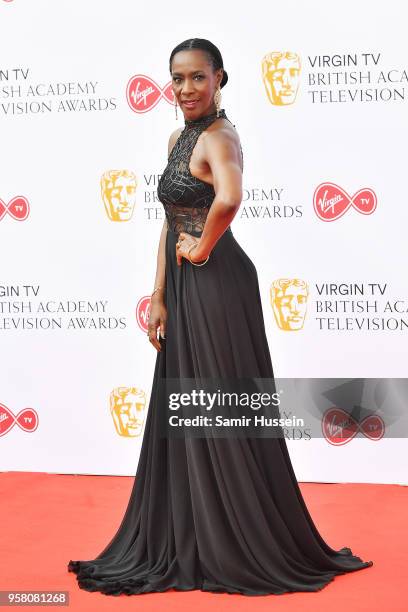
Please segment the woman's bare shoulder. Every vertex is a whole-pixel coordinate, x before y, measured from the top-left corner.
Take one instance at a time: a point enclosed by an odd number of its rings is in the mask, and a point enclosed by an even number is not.
[[[240,147],[240,140],[239,135],[235,127],[231,122],[224,118],[219,118],[208,127],[203,134],[204,138],[204,142],[210,146],[225,146],[227,147],[233,145]]]
[[[170,135],[168,145],[168,154],[169,156],[171,152],[183,129],[184,128],[180,127],[173,131]]]
[[[204,133],[217,138],[221,138],[234,139],[239,141],[239,136],[237,131],[234,125],[227,118],[221,117],[213,122],[205,131]]]
[[[239,135],[234,125],[225,118],[219,118],[209,126],[209,128],[200,136],[204,136],[203,143],[203,157],[208,161],[209,158],[216,158],[222,160],[235,160],[243,171],[243,166],[242,149]]]

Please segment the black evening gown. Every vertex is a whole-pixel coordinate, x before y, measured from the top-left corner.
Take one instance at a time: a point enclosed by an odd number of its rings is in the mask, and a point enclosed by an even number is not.
[[[273,370],[266,336],[256,268],[228,228],[218,241],[204,267],[194,266],[184,259],[181,268],[176,265],[175,246],[180,230],[199,237],[215,194],[212,186],[193,176],[189,170],[189,160],[198,136],[218,117],[215,113],[187,121],[172,151],[158,185],[158,196],[164,207],[168,225],[166,244],[166,281],[167,333],[156,359],[152,389],[138,466],[129,502],[120,526],[106,548],[93,560],[69,561],[68,570],[75,573],[80,588],[112,595],[135,594],[172,589],[211,591],[257,595],[320,590],[338,575],[370,567],[373,561],[365,562],[347,547],[334,551],[321,537],[307,509],[296,478],[284,438],[231,438],[203,437],[167,438],[159,435],[159,417],[158,380],[166,378],[244,377],[273,378]],[[229,121],[223,108],[220,115]]]

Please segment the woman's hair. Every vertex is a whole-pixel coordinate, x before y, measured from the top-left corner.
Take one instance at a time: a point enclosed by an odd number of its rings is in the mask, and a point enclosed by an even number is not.
[[[228,80],[228,75],[224,68],[221,53],[217,47],[207,39],[195,38],[190,38],[180,43],[172,50],[169,61],[169,68],[171,73],[171,66],[174,55],[178,52],[181,51],[193,49],[197,49],[203,51],[207,56],[209,61],[212,65],[214,70],[215,71],[222,67],[223,71],[223,75],[220,84],[220,88],[224,87]]]

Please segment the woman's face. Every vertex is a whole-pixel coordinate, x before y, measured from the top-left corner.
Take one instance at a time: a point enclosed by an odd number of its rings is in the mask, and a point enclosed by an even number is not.
[[[206,55],[203,51],[195,49],[193,50],[185,50],[177,52],[173,57],[171,69],[172,79],[172,86],[175,97],[184,114],[186,119],[193,119],[208,114],[215,111],[214,94],[221,80],[223,72],[221,68],[214,72],[213,68]]]

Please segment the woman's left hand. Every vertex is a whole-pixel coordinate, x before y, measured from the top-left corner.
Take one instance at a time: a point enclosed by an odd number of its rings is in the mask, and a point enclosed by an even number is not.
[[[183,257],[194,262],[205,259],[205,257],[200,257],[200,259],[196,259],[195,255],[196,247],[190,251],[190,257],[188,254],[190,248],[195,244],[199,244],[199,238],[185,232],[180,232],[176,246],[176,251],[177,265],[181,266]]]

